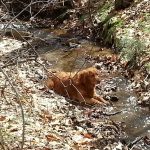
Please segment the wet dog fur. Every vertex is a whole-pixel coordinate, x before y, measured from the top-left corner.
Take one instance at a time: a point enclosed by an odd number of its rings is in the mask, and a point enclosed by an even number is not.
[[[108,104],[108,102],[102,98],[103,97],[97,95],[95,91],[95,87],[97,83],[98,79],[98,71],[96,68],[92,67],[85,69],[76,73],[62,72],[57,72],[50,76],[49,77],[47,81],[44,83],[46,83],[46,87],[61,95],[69,98],[70,99],[79,101],[79,102],[92,105],[97,104]]]

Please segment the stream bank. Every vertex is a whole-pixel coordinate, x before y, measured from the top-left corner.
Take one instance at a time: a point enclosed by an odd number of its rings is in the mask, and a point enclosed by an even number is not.
[[[138,137],[144,136],[150,136],[150,121],[149,123],[150,118],[149,116],[150,112],[148,107],[142,108],[139,104],[138,106],[139,95],[137,95],[134,89],[136,85],[130,78],[126,78],[124,72],[124,68],[122,68],[120,62],[115,62],[116,60],[109,61],[110,58],[113,58],[114,55],[110,49],[99,47],[97,44],[87,40],[85,40],[79,37],[73,38],[67,34],[67,38],[65,35],[67,33],[62,30],[55,30],[51,33],[58,37],[56,39],[60,38],[59,42],[51,44],[50,47],[46,47],[38,50],[39,52],[43,51],[41,55],[44,59],[48,60],[51,64],[50,68],[54,68],[56,70],[67,71],[67,72],[80,70],[82,68],[86,68],[95,65],[102,73],[103,78],[101,82],[98,86],[97,92],[110,100],[110,102],[112,98],[112,107],[108,107],[107,111],[111,113],[116,112],[122,112],[111,117],[110,117],[112,121],[117,122],[121,122],[125,125],[124,130],[126,132],[126,136],[125,140],[128,144],[133,141]],[[36,34],[37,38],[41,36],[40,34]],[[45,38],[42,33],[42,38],[47,39],[45,34]],[[144,149],[148,149],[148,147],[143,147]],[[149,82],[149,79],[146,81]],[[117,99],[116,101],[113,99]],[[50,36],[50,34],[47,35]],[[40,33],[42,32],[37,32]],[[43,53],[44,50],[44,55]]]
[[[75,149],[127,149],[149,149],[149,112],[148,108],[149,96],[149,74],[145,73],[144,74],[141,80],[138,75],[137,79],[133,78],[131,72],[127,68],[125,63],[117,62],[117,60],[114,56],[114,48],[113,50],[102,47],[89,40],[82,38],[85,36],[77,36],[72,33],[67,35],[65,30],[42,29],[42,30],[30,28],[30,33],[18,37],[24,42],[6,38],[6,39],[1,38],[1,49],[0,53],[1,61],[1,65],[5,72],[6,72],[21,96],[21,100],[25,113],[25,124],[26,128],[25,139],[25,149]],[[43,65],[49,68],[53,68],[57,70],[72,71],[95,65],[104,75],[103,79],[99,85],[97,85],[97,92],[101,94],[110,101],[112,101],[112,106],[108,107],[86,107],[75,105],[69,102],[63,97],[56,94],[52,91],[44,91],[42,79],[44,79],[47,75],[44,70]],[[2,145],[11,149],[18,149],[18,145],[21,145],[22,117],[19,112],[20,108],[16,96],[7,82],[2,72],[0,74],[1,80],[0,84],[2,97],[0,110],[1,110],[0,118],[2,137],[4,138]],[[146,107],[143,108],[137,104],[141,97],[141,95]],[[16,32],[12,33],[9,29],[6,35],[15,38],[19,38],[11,35],[18,33]],[[139,142],[134,144],[136,137],[140,137],[144,137]],[[40,56],[37,58],[34,52],[35,49]],[[33,48],[28,45],[28,41],[30,41]],[[109,35],[114,35],[114,32],[109,32]],[[27,37],[27,41],[21,37]],[[111,27],[108,23],[106,27]],[[89,32],[89,27],[87,30],[87,35]],[[108,44],[113,46],[110,41]],[[136,46],[135,50],[139,50]],[[9,28],[14,28],[14,25]]]
[[[26,98],[23,102],[23,105],[25,110],[26,118],[28,118],[27,134],[36,132],[32,128],[34,122],[36,122],[38,132],[32,137],[26,139],[26,147],[29,147],[29,139],[34,143],[36,141],[34,150],[37,147],[43,147],[37,142],[42,138],[44,146],[48,140],[48,148],[57,149],[61,147],[66,149],[67,144],[63,146],[57,143],[64,143],[63,136],[69,142],[76,142],[79,148],[87,149],[87,147],[84,143],[88,143],[88,147],[96,149],[105,149],[111,143],[111,147],[116,147],[120,145],[123,147],[131,143],[138,137],[149,137],[149,110],[137,105],[137,96],[132,87],[132,82],[124,76],[124,70],[114,57],[114,55],[110,49],[103,48],[90,41],[77,37],[65,36],[66,32],[62,30],[54,30],[54,31],[46,29],[47,30],[36,30],[32,33],[36,39],[32,41],[32,45],[36,47],[36,50],[39,54],[38,63],[33,59],[30,61],[23,61],[23,63],[19,63],[19,68],[11,66],[3,67],[7,73],[11,67],[12,72],[8,75],[14,80],[15,78],[18,84],[15,86],[18,87]],[[57,70],[68,71],[73,71],[95,65],[101,71],[104,77],[100,84],[97,87],[97,92],[112,101],[112,106],[106,107],[93,107],[89,108],[72,104],[62,97],[50,91],[50,93],[43,91],[42,82],[38,80],[46,76],[44,69],[38,64],[43,64],[49,68],[53,68]],[[35,55],[31,55],[32,49],[20,48],[18,46],[18,49],[9,51],[5,54],[1,55],[1,63],[5,66],[5,64],[11,63],[15,60],[16,63],[21,59],[27,59]],[[4,115],[6,111],[5,100],[3,96],[1,112],[2,110],[2,116],[7,119],[2,120],[5,124],[10,119],[16,127],[16,123],[19,130],[17,130],[12,125],[11,130],[16,130],[14,133],[10,133],[14,138],[20,129],[19,124],[21,118],[15,123],[14,120],[20,114],[15,114],[13,105],[19,109],[15,101],[8,104],[10,112],[6,115]],[[142,144],[137,144],[137,147],[147,150],[149,148],[142,140]],[[9,136],[4,135],[9,133],[7,124],[6,124],[4,134],[3,136],[9,141]],[[19,59],[14,59],[16,52],[18,55]],[[39,39],[43,39],[42,42],[38,42]],[[113,102],[113,99],[117,99],[117,102]],[[7,90],[10,91],[10,87],[8,86]],[[8,115],[9,115],[13,118],[9,119]],[[3,87],[3,81],[0,86]],[[9,99],[11,99],[9,93],[8,95]],[[64,133],[68,132],[69,136]],[[29,114],[31,110],[32,115]],[[42,133],[44,129],[44,136]],[[34,136],[38,137],[36,140]],[[72,137],[70,140],[67,138]],[[76,145],[71,144],[73,147]],[[4,52],[6,47],[4,46]],[[117,132],[118,128],[120,132]],[[7,55],[7,57],[2,57]],[[68,130],[67,132],[64,128]],[[16,143],[15,137],[14,141]],[[109,140],[109,142],[105,142]]]

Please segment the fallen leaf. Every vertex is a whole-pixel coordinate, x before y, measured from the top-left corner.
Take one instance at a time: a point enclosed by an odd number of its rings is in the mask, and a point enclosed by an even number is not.
[[[43,114],[40,114],[40,117],[46,122],[48,122],[52,120],[53,119],[51,114],[47,111],[43,111]]]
[[[56,141],[61,140],[59,138],[54,135],[46,135],[46,139],[50,142],[51,141]]]
[[[0,121],[4,121],[6,118],[6,116],[0,116]]]
[[[10,130],[10,132],[14,132],[18,131],[18,128],[14,128]]]
[[[50,148],[46,148],[46,147],[41,150],[52,150]]]
[[[82,135],[86,138],[87,138],[91,139],[95,137],[90,133],[86,133]]]

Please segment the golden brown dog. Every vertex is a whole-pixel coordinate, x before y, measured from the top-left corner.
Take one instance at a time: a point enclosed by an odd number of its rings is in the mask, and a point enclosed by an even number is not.
[[[95,87],[98,80],[98,71],[96,68],[92,67],[78,72],[77,73],[61,72],[56,72],[55,74],[48,78],[47,82],[46,80],[46,85],[49,89],[53,89],[56,93],[74,100],[78,100],[80,102],[88,104],[108,104],[108,102],[106,101],[101,97],[97,95],[96,96]]]

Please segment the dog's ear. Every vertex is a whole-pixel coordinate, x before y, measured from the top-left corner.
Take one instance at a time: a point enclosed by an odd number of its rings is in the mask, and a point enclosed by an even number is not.
[[[80,73],[79,78],[79,83],[82,83],[80,84],[85,85],[87,81],[87,76],[88,76],[86,71],[82,71],[82,73]]]
[[[95,77],[97,74],[98,73],[94,70],[90,70],[92,71],[89,71],[88,75],[89,73],[89,77]]]
[[[89,71],[85,71],[81,73],[80,76],[80,83],[84,84],[82,85],[87,85],[91,83],[91,78],[95,78],[93,77],[95,76],[93,72]]]
[[[87,80],[88,84],[91,84],[89,85],[93,86],[98,83],[99,78],[98,73],[99,72],[95,69],[91,70],[88,72]]]

